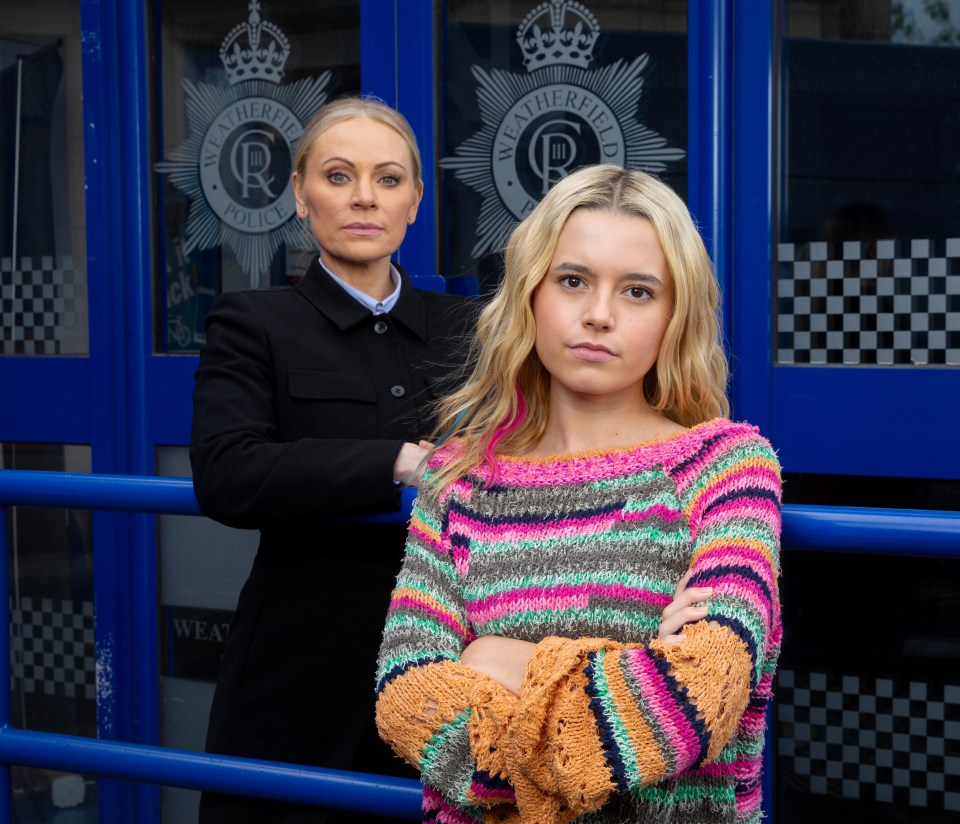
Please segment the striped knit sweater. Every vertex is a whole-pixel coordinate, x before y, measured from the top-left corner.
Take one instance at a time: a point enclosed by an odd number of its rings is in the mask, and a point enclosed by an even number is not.
[[[405,558],[389,610],[378,666],[377,721],[381,734],[400,756],[419,769],[424,783],[424,820],[442,822],[711,822],[760,821],[760,773],[765,715],[781,639],[779,596],[780,477],[777,459],[769,444],[750,426],[716,419],[672,437],[627,449],[535,459],[498,458],[496,479],[482,466],[434,496],[420,495],[414,505]],[[475,637],[497,635],[536,642],[519,698],[458,662],[459,654]],[[708,619],[684,628],[685,638],[672,646],[656,640],[661,613],[687,569],[692,570],[691,586],[713,586]],[[431,461],[431,472],[445,460],[442,449]]]

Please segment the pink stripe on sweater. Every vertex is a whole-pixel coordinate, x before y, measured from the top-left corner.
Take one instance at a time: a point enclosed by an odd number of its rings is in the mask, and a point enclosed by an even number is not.
[[[716,778],[720,778],[736,774],[736,769],[735,762],[725,763],[719,761],[715,761],[708,764],[705,764],[694,770],[690,770],[690,775],[702,776]]]
[[[488,523],[460,512],[451,512],[449,520],[451,533],[462,532],[479,541],[515,542],[524,540],[535,534],[536,540],[541,541],[559,537],[578,537],[608,531],[616,523],[635,523],[657,517],[667,522],[672,522],[683,516],[679,511],[660,504],[637,511],[612,511],[578,518],[552,519],[531,523],[506,522],[502,523]]]
[[[678,490],[683,492],[691,479],[695,479],[701,476],[705,467],[716,460],[717,456],[730,451],[740,443],[753,441],[755,434],[752,430],[739,432],[728,428],[724,432],[724,436],[700,453],[696,461],[687,465],[683,470],[670,472],[678,482]],[[705,440],[713,435],[705,435]],[[681,460],[685,459],[687,455],[682,455]]]
[[[459,636],[463,636],[465,629],[462,623],[453,614],[429,606],[422,601],[408,596],[394,597],[389,605],[389,612],[404,608],[423,613],[454,629]]]
[[[712,509],[705,517],[712,523],[726,518],[733,519],[742,519],[747,516],[761,519],[770,523],[778,523],[780,515],[779,509],[774,502],[767,498],[741,498],[725,502]]]
[[[435,533],[427,532],[418,527],[417,521],[412,521],[408,529],[408,541],[412,538],[416,538],[425,546],[436,552],[440,553],[440,545],[437,540]]]
[[[714,595],[727,593],[741,600],[746,600],[752,603],[764,614],[770,613],[771,597],[757,582],[736,572],[729,572],[722,574],[711,574],[710,570],[705,570],[702,575],[698,575],[697,586],[709,586],[714,588]]]
[[[759,547],[734,546],[726,542],[729,538],[724,536],[709,544],[697,553],[694,565],[695,571],[707,571],[718,566],[730,565],[732,557],[738,563],[747,567],[760,577],[770,583],[774,582],[774,571],[770,564],[768,555],[769,551],[766,547]]]
[[[450,805],[439,791],[429,786],[424,786],[422,808],[426,818],[428,814],[436,816],[431,820],[445,824],[476,824],[475,819]]]
[[[623,653],[639,685],[648,707],[666,736],[676,763],[675,770],[669,777],[687,769],[695,763],[700,751],[696,734],[690,726],[681,709],[677,706],[673,693],[665,687],[664,678],[656,668],[647,649],[642,649]]]
[[[736,793],[737,821],[744,821],[749,820],[757,815],[761,802],[761,787],[759,784],[747,791],[741,790]]]
[[[601,597],[615,599],[628,603],[646,603],[660,610],[672,601],[672,594],[657,593],[641,588],[618,584],[582,583],[509,590],[469,602],[467,609],[470,622],[475,624],[496,620],[509,614],[529,611],[573,609],[587,609],[591,597]]]
[[[473,797],[479,800],[486,800],[488,803],[494,801],[513,800],[515,795],[513,790],[505,787],[497,788],[489,787],[475,780],[471,784],[469,792]]]

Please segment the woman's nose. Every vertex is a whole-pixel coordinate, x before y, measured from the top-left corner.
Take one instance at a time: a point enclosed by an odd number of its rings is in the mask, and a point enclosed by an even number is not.
[[[589,302],[584,311],[582,319],[584,326],[598,329],[607,330],[613,327],[614,323],[614,317],[610,299],[598,295]]]
[[[364,208],[373,208],[376,204],[375,191],[372,182],[361,178],[356,181],[354,188],[354,205]]]

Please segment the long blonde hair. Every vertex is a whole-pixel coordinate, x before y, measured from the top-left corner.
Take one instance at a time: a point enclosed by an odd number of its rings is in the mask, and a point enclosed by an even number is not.
[[[685,204],[670,187],[649,174],[612,165],[595,165],[581,169],[558,182],[512,233],[505,248],[505,274],[497,292],[480,315],[472,349],[472,372],[461,388],[442,401],[439,412],[440,438],[458,441],[449,461],[427,481],[435,491],[482,461],[492,464],[496,453],[521,453],[533,447],[544,433],[547,424],[550,377],[535,352],[536,329],[532,307],[533,298],[552,261],[561,231],[574,209],[606,211],[643,218],[653,226],[665,256],[673,284],[673,311],[654,367],[644,380],[646,402],[675,422],[687,427],[730,414],[726,396],[727,364],[721,343],[718,287],[710,259]]]

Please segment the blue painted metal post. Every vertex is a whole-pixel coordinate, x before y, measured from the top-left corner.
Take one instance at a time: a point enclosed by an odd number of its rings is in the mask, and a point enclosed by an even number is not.
[[[777,0],[764,3],[734,4],[732,25],[734,48],[733,52],[732,163],[735,196],[732,205],[731,259],[734,271],[731,295],[731,354],[732,370],[731,397],[734,416],[747,419],[765,434],[770,435],[770,382],[773,371],[773,266],[774,79],[776,75],[774,37]],[[775,708],[767,712],[767,730],[763,761],[763,818],[776,822],[775,783],[776,747]]]
[[[147,474],[152,471],[152,451],[146,437],[145,362],[151,349],[150,226],[148,111],[144,5],[133,0],[107,4],[94,0],[81,0],[81,24],[83,48],[84,124],[90,306],[91,403],[95,404],[91,437],[94,470]],[[157,641],[156,570],[153,554],[154,536],[150,515],[96,514],[94,521],[95,644],[98,670],[111,672],[111,690],[97,692],[99,735],[153,743],[157,742],[159,710],[158,662],[154,653]],[[159,793],[155,787],[141,788],[101,781],[98,797],[103,820],[134,820],[148,824],[159,821]]]
[[[731,356],[732,374],[731,397],[734,417],[750,420],[766,435],[771,435],[769,397],[773,363],[773,291],[772,250],[774,197],[773,188],[775,142],[774,117],[775,38],[776,0],[763,3],[732,5],[733,71],[732,111],[733,127],[731,175],[735,183],[732,210],[731,266]],[[775,822],[775,708],[768,710],[762,774],[762,811],[766,820]]]
[[[733,4],[733,105],[732,176],[736,184],[732,207],[731,278],[732,415],[755,423],[765,435],[771,435],[770,393],[773,363],[773,237],[774,191],[773,184],[776,132],[774,128],[776,60],[775,27],[777,0],[765,3]],[[767,820],[775,821],[775,732],[771,726],[775,717],[772,707],[769,713],[763,765],[763,813]]]
[[[85,179],[86,194],[91,399],[97,411],[91,414],[91,442],[94,471],[118,471],[123,459],[126,422],[122,392],[126,346],[118,346],[116,330],[124,312],[123,294],[125,279],[119,240],[123,232],[108,230],[109,226],[122,226],[121,172],[119,166],[121,135],[115,125],[120,117],[117,87],[116,6],[93,0],[80,0],[81,23]],[[117,632],[124,627],[119,599],[123,596],[107,587],[123,579],[126,570],[120,568],[118,515],[97,513],[94,517],[95,652],[98,684],[109,677],[111,690],[97,690],[97,725],[100,738],[123,737],[125,732],[119,728],[127,679],[121,670],[122,658],[116,654]],[[132,819],[132,786],[109,780],[98,781],[98,809],[104,821],[123,821]]]
[[[438,274],[436,208],[436,140],[435,107],[436,93],[434,3],[430,0],[404,0],[402,7],[393,0],[362,0],[361,5],[361,90],[377,95],[404,114],[416,135],[423,163],[424,194],[415,223],[408,230],[397,258],[411,275],[430,276]],[[399,59],[399,45],[403,43],[403,60]]]
[[[416,222],[408,230],[399,258],[408,271],[420,275],[440,275],[437,257],[438,231],[436,206],[437,194],[436,107],[438,78],[434,61],[436,29],[434,22],[434,3],[430,0],[404,0],[403,11],[397,18],[397,42],[403,46],[403,59],[398,61],[396,67],[398,97],[397,106],[409,121],[417,137],[423,163],[424,194],[420,205]]]
[[[732,200],[729,165],[731,136],[731,81],[730,2],[726,0],[691,0],[688,9],[688,205],[697,223],[709,254],[715,265],[723,297],[723,325],[726,336],[731,335],[731,308],[732,278],[729,240],[731,229],[730,213]]]
[[[735,184],[732,219],[732,261],[734,276],[731,295],[732,327],[732,371],[731,398],[735,416],[755,424],[766,436],[772,436],[770,398],[772,384],[774,299],[773,295],[774,181],[777,132],[774,126],[776,115],[775,79],[778,73],[775,24],[778,0],[765,3],[735,4],[733,11],[733,40],[737,45],[733,57],[733,112],[732,173]]]
[[[9,557],[8,534],[8,508],[0,502],[0,557],[4,566],[0,573],[0,730],[10,725],[10,698],[11,682],[10,659],[10,635],[9,580],[8,571]],[[11,769],[9,764],[0,764],[0,824],[10,824],[12,811],[12,792]]]
[[[360,45],[361,93],[377,95],[391,106],[396,106],[398,101],[397,74],[397,0],[360,0]]]
[[[125,0],[117,4],[118,26],[117,53],[118,58],[122,140],[121,175],[123,182],[122,204],[123,272],[125,277],[123,322],[115,338],[117,347],[126,349],[125,375],[126,421],[125,462],[116,468],[131,474],[149,475],[154,471],[153,450],[147,435],[145,360],[152,354],[151,235],[150,156],[148,135],[150,116],[147,88],[149,69],[147,58],[145,4],[136,0]],[[117,592],[126,590],[128,628],[117,651],[130,661],[129,692],[123,697],[130,717],[130,740],[146,744],[159,744],[159,717],[158,596],[155,523],[153,515],[137,513],[118,517],[127,527],[118,540],[130,574],[128,581],[116,580]],[[157,786],[138,784],[133,787],[134,820],[141,824],[159,824],[161,817],[160,791]]]

